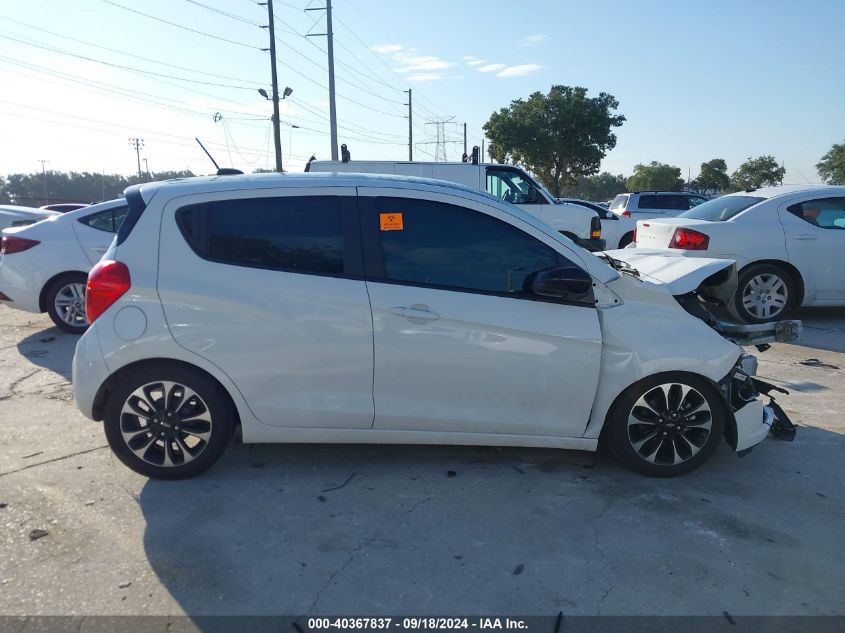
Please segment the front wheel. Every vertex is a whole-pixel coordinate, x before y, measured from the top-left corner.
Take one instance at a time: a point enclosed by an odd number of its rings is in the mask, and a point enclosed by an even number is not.
[[[649,476],[670,477],[690,472],[705,462],[717,448],[723,435],[726,421],[725,405],[719,392],[704,379],[694,375],[671,372],[648,377],[629,387],[616,401],[609,415],[606,438],[611,451],[621,463],[638,472]]]
[[[59,328],[74,334],[83,334],[89,325],[86,315],[85,292],[87,277],[80,273],[69,273],[52,282],[45,292],[45,300],[47,311],[51,319]]]
[[[143,367],[122,378],[118,386],[108,396],[104,411],[104,429],[110,447],[116,456],[129,468],[145,476],[158,479],[178,479],[194,476],[204,471],[218,460],[230,442],[235,426],[236,415],[232,404],[219,385],[202,372],[185,367],[155,364]]]

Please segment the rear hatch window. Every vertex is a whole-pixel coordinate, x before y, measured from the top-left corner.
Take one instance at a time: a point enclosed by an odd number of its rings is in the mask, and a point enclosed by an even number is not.
[[[614,211],[620,209],[624,209],[629,198],[629,194],[619,194],[614,198],[609,206],[610,210]]]
[[[767,198],[756,196],[723,196],[703,203],[681,214],[680,217],[698,219],[710,221],[724,221],[733,217],[748,208],[766,199]]]

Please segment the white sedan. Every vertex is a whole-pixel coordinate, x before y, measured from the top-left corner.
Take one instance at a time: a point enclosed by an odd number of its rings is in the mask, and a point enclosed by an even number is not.
[[[2,246],[0,250],[0,304],[13,308],[38,313],[47,312],[57,326],[71,333],[83,333],[88,326],[85,313],[85,286],[88,272],[108,248],[127,211],[125,199],[106,202],[63,214],[55,213],[46,221],[22,227],[2,230]]]
[[[7,228],[21,226],[29,225],[49,217],[58,215],[60,214],[56,211],[11,205],[0,205],[0,230]]]
[[[674,218],[638,220],[635,247],[657,254],[661,252],[713,258],[728,258],[736,261],[739,276],[737,291],[728,306],[734,316],[748,323],[762,323],[778,320],[798,306],[845,306],[845,186],[803,186],[799,187],[775,187],[734,193],[711,200]]]

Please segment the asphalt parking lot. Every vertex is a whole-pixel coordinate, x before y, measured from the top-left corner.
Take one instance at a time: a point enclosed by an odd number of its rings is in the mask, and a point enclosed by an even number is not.
[[[110,456],[100,426],[80,416],[71,398],[70,365],[76,338],[54,328],[48,318],[0,308],[0,574],[0,613],[6,615],[203,614],[557,614],[845,615],[845,547],[845,310],[804,310],[805,335],[801,345],[777,345],[760,355],[760,374],[793,392],[777,399],[801,427],[794,444],[768,439],[742,460],[724,445],[709,464],[689,476],[672,480],[647,479],[625,471],[604,455],[537,449],[307,445],[233,446],[218,466],[200,478],[181,482],[154,482],[134,474]]]

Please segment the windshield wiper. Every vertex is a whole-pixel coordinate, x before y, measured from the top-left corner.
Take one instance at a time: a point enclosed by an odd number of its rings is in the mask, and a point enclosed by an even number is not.
[[[619,272],[631,274],[633,276],[640,277],[640,272],[636,269],[632,267],[626,262],[612,257],[605,253],[603,253],[599,258],[605,259],[609,265]]]

